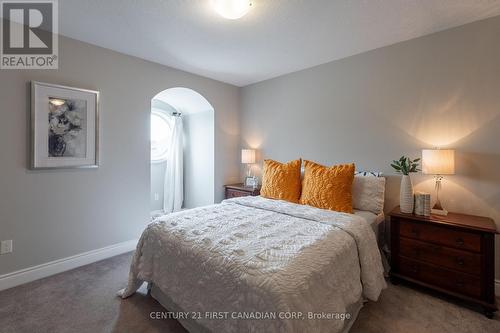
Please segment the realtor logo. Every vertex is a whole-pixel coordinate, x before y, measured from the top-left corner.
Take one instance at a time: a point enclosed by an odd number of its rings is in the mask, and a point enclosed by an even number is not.
[[[0,16],[2,17],[1,50],[0,54],[1,58],[0,65],[1,69],[58,69],[58,33],[57,0],[31,0],[26,1],[12,0],[0,0],[1,7]]]

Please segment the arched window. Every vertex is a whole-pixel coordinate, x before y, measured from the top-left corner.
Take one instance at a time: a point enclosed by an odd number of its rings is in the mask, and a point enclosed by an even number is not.
[[[170,117],[167,113],[157,109],[153,109],[151,113],[151,158],[152,162],[162,162],[167,160],[168,152],[170,145],[172,126]]]

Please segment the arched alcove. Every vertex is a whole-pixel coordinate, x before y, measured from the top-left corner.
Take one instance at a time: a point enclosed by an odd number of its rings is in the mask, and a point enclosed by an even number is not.
[[[164,90],[153,97],[151,103],[151,112],[159,111],[171,115],[175,112],[181,113],[184,127],[184,156],[183,160],[184,186],[184,208],[192,208],[214,203],[215,174],[214,157],[215,152],[214,143],[215,139],[214,108],[200,93],[188,88],[177,87]],[[163,206],[165,170],[168,160],[164,161],[151,163],[151,210],[160,210]]]

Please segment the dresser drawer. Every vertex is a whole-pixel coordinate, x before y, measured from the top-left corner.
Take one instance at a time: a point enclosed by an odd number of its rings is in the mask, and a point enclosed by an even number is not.
[[[426,264],[405,258],[399,256],[399,270],[401,274],[410,278],[438,286],[445,289],[477,298],[481,296],[481,288],[480,279],[475,276],[463,273],[454,272],[431,264]]]
[[[247,192],[230,189],[227,189],[226,192],[226,198],[231,198],[240,197],[249,196],[252,194],[248,192]]]
[[[434,225],[428,225],[424,223],[417,223],[402,219],[399,220],[400,226],[399,231],[401,236],[417,239],[461,249],[478,252],[481,252],[481,235],[474,233],[470,233],[465,231],[455,230],[452,229]]]
[[[481,270],[481,255],[474,253],[433,244],[407,238],[401,236],[400,241],[400,254],[405,257],[427,262],[471,274],[479,275]]]

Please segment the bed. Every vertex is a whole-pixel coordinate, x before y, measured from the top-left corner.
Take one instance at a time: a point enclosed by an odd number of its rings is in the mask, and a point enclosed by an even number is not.
[[[383,223],[385,220],[385,216],[383,212],[376,214],[370,211],[360,210],[354,209],[354,215],[356,215],[364,219],[367,224],[371,227],[376,237],[378,243],[380,239],[380,229],[384,227]]]
[[[162,216],[150,224],[142,234],[133,258],[127,287],[119,293],[124,298],[130,296],[145,282],[150,283],[152,294],[168,311],[186,313],[178,320],[191,332],[321,332],[339,332],[349,330],[365,300],[375,301],[386,286],[381,259],[373,227],[381,217],[359,212],[353,214],[342,213],[259,197],[242,197],[226,200],[222,203]]]

